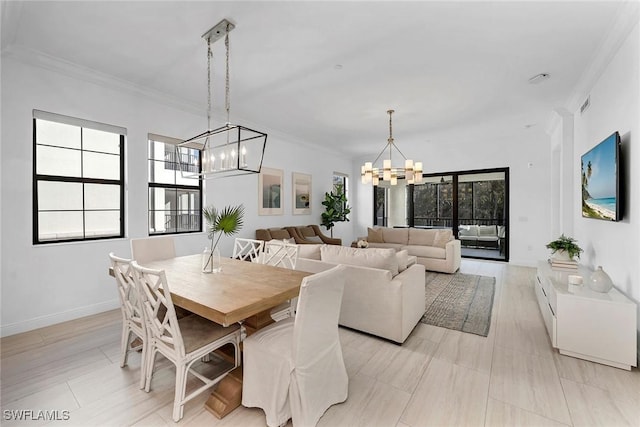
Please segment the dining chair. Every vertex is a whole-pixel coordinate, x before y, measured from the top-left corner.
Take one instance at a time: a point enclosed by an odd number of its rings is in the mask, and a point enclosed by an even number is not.
[[[144,388],[146,376],[146,362],[148,347],[148,341],[146,325],[143,314],[134,279],[131,270],[131,260],[118,257],[112,252],[109,255],[118,290],[120,305],[122,316],[122,330],[120,364],[121,368],[127,366],[128,360],[128,355],[130,351],[142,350],[141,359],[141,367],[140,388]],[[141,345],[136,346],[132,348],[131,346],[136,337],[141,341]]]
[[[240,365],[241,326],[237,324],[225,327],[194,314],[180,319],[177,318],[168,283],[164,271],[144,268],[135,261],[131,263],[147,327],[149,340],[147,354],[147,364],[145,384],[145,392],[150,390],[152,375],[156,354],[160,353],[176,366],[175,392],[172,418],[177,423],[183,416],[184,404],[201,393],[212,387],[224,378],[226,374]],[[233,366],[221,372],[217,372],[214,378],[207,377],[191,368],[195,362],[227,344],[232,344],[235,350]],[[190,373],[205,384],[186,395],[187,378]],[[159,310],[162,306],[166,310]]]
[[[260,240],[241,238],[235,238],[234,249],[232,259],[238,259],[243,260],[252,261],[256,260],[261,254],[264,248],[264,241]]]
[[[130,240],[132,257],[138,264],[143,265],[153,261],[167,259],[176,257],[174,238],[171,236],[157,236],[155,237],[132,239]]]
[[[265,242],[264,250],[258,259],[263,264],[275,266],[295,270],[299,251],[299,246],[295,244],[287,243],[277,240],[273,240]],[[294,298],[273,308],[270,313],[272,319],[277,322],[278,321],[294,316],[298,298]]]
[[[346,400],[348,393],[348,377],[344,362],[338,331],[338,322],[344,285],[345,266],[339,265],[329,270],[306,277],[302,281],[296,317],[272,324],[247,337],[243,343],[243,379],[242,404],[246,407],[260,407],[265,412],[267,426],[274,427],[284,425],[290,417],[294,426],[314,426],[329,407]]]

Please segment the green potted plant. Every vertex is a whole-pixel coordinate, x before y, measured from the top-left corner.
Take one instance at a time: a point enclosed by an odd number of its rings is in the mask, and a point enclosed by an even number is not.
[[[350,211],[344,189],[342,184],[336,184],[332,192],[326,192],[324,200],[321,205],[325,206],[325,211],[321,215],[322,221],[321,223],[326,229],[330,231],[330,235],[333,239],[332,229],[336,222],[350,221],[347,215],[351,212]]]
[[[216,272],[220,271],[220,257],[218,244],[222,235],[234,235],[243,227],[244,208],[243,204],[238,206],[228,206],[221,210],[216,209],[213,205],[203,208],[203,215],[207,223],[206,231],[211,242],[210,248],[205,248],[203,255],[202,268],[203,272]]]
[[[558,253],[557,257],[561,259],[564,257],[570,260],[574,260],[574,257],[580,258],[580,253],[584,251],[578,245],[575,239],[565,236],[563,233],[561,236],[547,244],[546,247],[552,250],[552,255]]]

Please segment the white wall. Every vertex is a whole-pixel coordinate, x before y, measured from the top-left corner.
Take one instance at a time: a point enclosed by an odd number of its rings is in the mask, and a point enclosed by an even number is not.
[[[189,108],[174,108],[170,99],[159,103],[157,94],[144,94],[119,82],[43,58],[28,57],[10,52],[2,56],[2,170],[1,265],[0,288],[2,292],[1,332],[4,336],[115,308],[119,305],[113,279],[107,275],[108,253],[112,251],[121,256],[130,256],[129,237],[147,237],[147,132],[185,139],[205,129],[205,111],[200,114],[189,112]],[[126,239],[32,246],[32,109],[37,109],[125,127],[128,131],[126,155],[127,169],[126,218]],[[244,203],[246,210],[245,225],[240,236],[253,237],[256,228],[301,224],[320,223],[321,202],[324,192],[330,190],[333,171],[349,172],[351,165],[334,154],[314,149],[276,134],[269,134],[264,165],[284,170],[284,215],[275,217],[257,216],[258,176],[254,175],[207,181],[205,191],[205,204],[223,205]],[[312,215],[291,215],[291,175],[292,171],[312,174]],[[178,255],[201,252],[207,242],[204,232],[175,238]],[[340,224],[333,233],[350,242],[352,235],[350,224]],[[231,254],[232,239],[223,239],[221,254]]]
[[[640,301],[640,107],[640,32],[637,18],[635,25],[613,57],[609,60],[600,76],[580,99],[585,99],[590,94],[591,106],[581,115],[579,109],[574,109],[575,137],[575,148],[573,154],[573,161],[576,166],[575,178],[579,176],[580,171],[579,166],[581,156],[616,130],[620,133],[622,144],[621,155],[624,175],[621,185],[626,207],[624,211],[622,221],[614,223],[605,221],[582,218],[580,208],[574,211],[574,223],[575,237],[585,252],[580,261],[593,268],[599,265],[610,275],[616,287],[636,302]],[[580,180],[576,179],[574,183],[573,200],[574,206],[579,207],[581,202]],[[638,327],[640,331],[640,314]]]
[[[419,148],[413,146],[411,151],[414,161],[423,161],[424,173],[435,173],[505,167],[509,167],[510,191],[509,195],[510,207],[510,262],[516,264],[534,266],[537,260],[547,258],[546,243],[550,228],[548,209],[551,199],[549,192],[550,146],[550,137],[537,125],[529,129],[523,129],[511,138],[494,139],[484,138],[480,135],[474,140],[445,139],[422,144]],[[365,185],[358,181],[355,185],[357,193],[357,210],[353,218],[356,222],[354,232],[359,236],[366,236],[366,229],[371,226],[373,213],[373,195],[371,184]],[[365,160],[360,158],[354,165],[354,174]],[[402,143],[398,142],[402,150]]]

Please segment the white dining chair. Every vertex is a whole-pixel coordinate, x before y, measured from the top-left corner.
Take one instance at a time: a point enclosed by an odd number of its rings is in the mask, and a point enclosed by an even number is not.
[[[180,319],[177,318],[168,283],[164,271],[146,268],[133,261],[132,268],[146,322],[149,340],[147,356],[145,391],[150,389],[156,353],[160,353],[176,366],[175,392],[172,418],[176,422],[182,419],[184,404],[221,381],[228,372],[240,365],[241,326],[237,324],[225,327],[194,314]],[[215,377],[210,378],[190,368],[194,363],[221,347],[231,343],[235,349],[233,366],[221,372],[217,371]],[[205,384],[186,395],[187,377],[189,372]]]
[[[143,313],[131,269],[131,260],[118,257],[112,252],[109,256],[118,291],[122,316],[122,329],[120,363],[120,367],[127,366],[129,352],[134,351],[141,350],[141,367],[140,388],[144,388],[147,368],[146,362],[148,347],[148,341],[146,324],[144,320]],[[141,345],[133,347],[131,346],[136,337],[141,341]]]
[[[255,261],[261,254],[264,248],[264,241],[260,240],[241,238],[236,238],[234,244],[233,256],[232,257],[233,259],[237,259],[249,261]]]
[[[130,243],[131,247],[132,258],[140,265],[144,265],[150,262],[158,260],[162,260],[176,257],[174,238],[171,236],[156,236],[154,237],[131,239]]]
[[[290,417],[294,426],[315,426],[322,415],[332,405],[346,400],[348,393],[348,377],[343,358],[338,331],[338,322],[344,285],[344,266],[338,266],[329,270],[306,277],[302,281],[296,317],[272,324],[249,336],[243,343],[243,381],[242,404],[247,407],[258,407],[264,409],[267,426],[274,427],[284,425]]]
[[[291,243],[287,243],[277,240],[272,240],[265,243],[264,250],[258,259],[263,264],[275,266],[290,269],[295,269],[298,257],[299,250],[299,246]],[[270,313],[272,320],[279,321],[294,316],[298,298],[294,298],[273,308]]]

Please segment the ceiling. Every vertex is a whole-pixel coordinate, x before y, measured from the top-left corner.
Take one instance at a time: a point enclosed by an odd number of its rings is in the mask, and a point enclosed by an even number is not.
[[[622,3],[616,1],[440,2],[334,2],[156,1],[2,2],[2,48],[41,54],[105,74],[147,90],[177,98],[206,115],[206,44],[200,36],[224,17],[237,24],[231,35],[231,121],[247,125],[262,126],[290,136],[293,140],[338,150],[351,157],[376,155],[385,144],[388,133],[388,109],[394,108],[394,139],[409,158],[414,145],[430,143],[480,142],[494,138],[509,138],[531,125],[545,127],[553,109],[564,105],[617,18]],[[221,40],[214,45],[214,113],[218,118],[222,109],[224,46]],[[541,84],[531,85],[527,79],[539,73],[549,73],[552,77]]]

